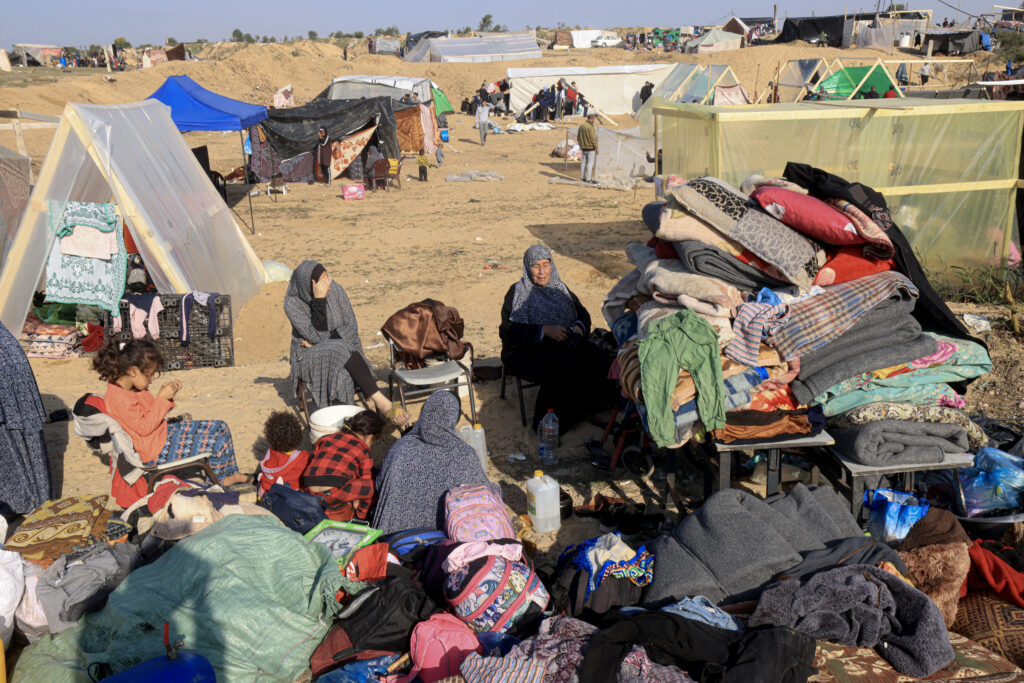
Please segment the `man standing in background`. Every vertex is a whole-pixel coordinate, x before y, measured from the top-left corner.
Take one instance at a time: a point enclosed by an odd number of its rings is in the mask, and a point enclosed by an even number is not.
[[[581,165],[581,181],[594,184],[594,170],[598,148],[598,141],[595,126],[596,114],[588,114],[585,122],[578,128],[576,140],[582,152]]]

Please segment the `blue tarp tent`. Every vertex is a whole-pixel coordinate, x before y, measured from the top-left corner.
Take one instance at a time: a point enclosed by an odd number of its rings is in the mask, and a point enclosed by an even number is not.
[[[205,89],[186,75],[168,77],[164,83],[149,99],[155,99],[162,102],[171,108],[171,116],[179,131],[210,131],[241,130],[257,124],[267,118],[267,107],[260,105],[254,105],[231,99]]]

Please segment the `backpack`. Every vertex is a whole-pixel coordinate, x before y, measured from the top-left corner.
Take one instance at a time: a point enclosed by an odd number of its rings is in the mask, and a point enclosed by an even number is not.
[[[433,614],[429,619],[416,625],[413,630],[410,643],[410,654],[414,667],[412,673],[417,673],[422,683],[435,683],[447,677],[457,675],[464,659],[471,653],[481,654],[483,649],[473,631],[464,623],[449,613]]]
[[[454,614],[477,632],[493,631],[506,632],[524,628],[539,617],[549,602],[549,594],[529,562],[508,560],[501,556],[487,555],[457,568],[447,576],[444,586],[445,599]]]
[[[464,322],[457,309],[432,299],[426,299],[409,305],[393,314],[381,328],[381,332],[397,346],[399,359],[410,369],[422,368],[427,357],[439,353],[447,355],[450,360],[461,360],[471,345],[461,340],[464,333]]]
[[[274,483],[260,501],[258,505],[270,511],[282,521],[288,527],[303,535],[319,523],[327,518],[322,505],[322,499],[309,493],[295,490],[285,485]]]
[[[436,604],[427,596],[422,587],[407,574],[387,576],[353,598],[338,616],[338,620],[312,655],[310,662],[314,677],[349,660],[390,653],[406,651],[411,633],[416,624],[427,619],[438,610]]]
[[[414,528],[389,534],[381,539],[388,544],[393,552],[404,562],[415,562],[416,558],[429,546],[448,540],[444,532],[435,529],[425,528]]]
[[[515,539],[515,533],[500,494],[493,486],[484,485],[464,485],[454,488],[447,492],[445,500],[445,512],[447,535],[450,540],[461,542],[484,541],[502,539]]]

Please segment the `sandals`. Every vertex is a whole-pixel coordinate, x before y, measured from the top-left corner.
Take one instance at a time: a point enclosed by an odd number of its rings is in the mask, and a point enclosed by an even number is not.
[[[411,415],[399,404],[393,403],[391,407],[383,416],[393,426],[400,429],[407,426],[411,423]]]

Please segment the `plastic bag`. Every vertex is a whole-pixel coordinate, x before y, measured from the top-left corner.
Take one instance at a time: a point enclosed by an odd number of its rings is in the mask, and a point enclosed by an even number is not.
[[[1001,450],[993,448],[982,448],[975,457],[975,467],[985,472],[998,476],[1001,484],[1019,491],[1024,491],[1024,459]]]
[[[870,511],[867,526],[869,532],[874,539],[888,543],[901,541],[917,521],[925,516],[929,508],[928,501],[920,501],[911,494],[887,489],[874,489],[865,491],[864,498],[866,508]]]
[[[15,618],[15,612],[23,596],[25,583],[21,554],[15,552],[0,550],[0,638],[5,648],[9,645],[13,631]]]
[[[285,265],[277,261],[271,260],[264,260],[262,264],[266,273],[266,277],[265,281],[268,283],[273,282],[289,282],[293,271]]]
[[[998,473],[984,471],[975,467],[969,467],[958,470],[955,474],[960,477],[961,485],[964,496],[964,509],[967,517],[979,517],[993,512],[1017,509],[1020,505],[1021,492],[1017,489],[1004,484]]]
[[[30,643],[34,643],[49,632],[48,624],[40,602],[36,595],[36,586],[40,577],[44,570],[37,565],[23,560],[24,580],[24,593],[15,613],[15,621],[18,629],[27,639]]]

